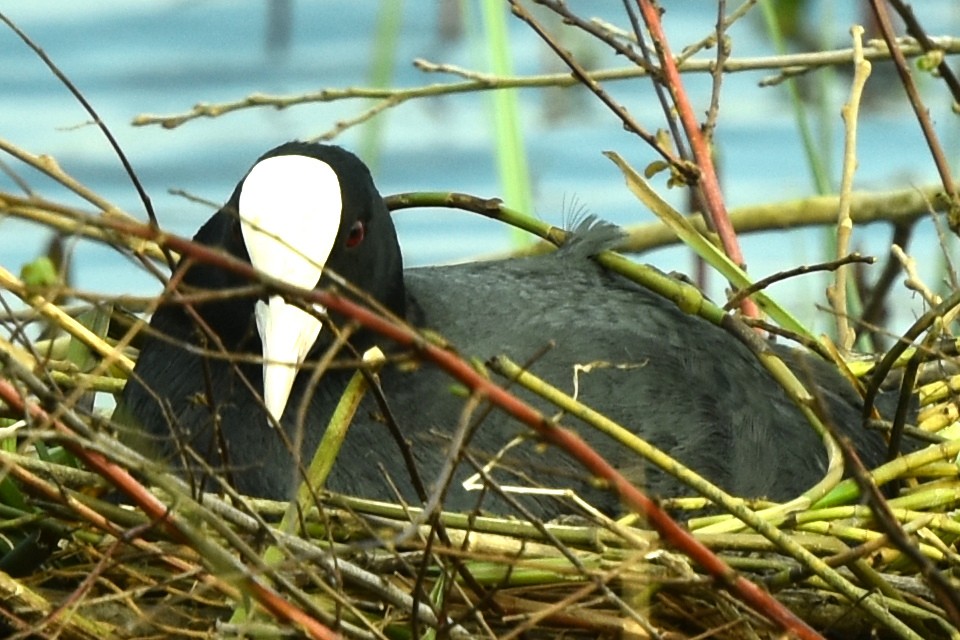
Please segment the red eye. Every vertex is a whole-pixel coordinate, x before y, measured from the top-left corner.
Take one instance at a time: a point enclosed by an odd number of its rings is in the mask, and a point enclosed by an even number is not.
[[[347,248],[352,248],[360,244],[363,240],[365,236],[366,228],[365,224],[361,221],[358,220],[353,223],[345,243]]]

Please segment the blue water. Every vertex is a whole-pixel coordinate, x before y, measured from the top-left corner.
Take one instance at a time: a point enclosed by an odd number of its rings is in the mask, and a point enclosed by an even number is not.
[[[292,41],[285,52],[268,51],[264,41],[267,2],[112,1],[87,4],[16,0],[3,2],[1,9],[43,47],[86,96],[116,135],[152,198],[163,226],[188,236],[211,214],[209,209],[167,193],[180,188],[212,201],[223,201],[254,158],[281,141],[318,135],[367,106],[362,100],[303,106],[281,111],[258,109],[192,122],[174,130],[130,125],[138,113],[180,113],[195,103],[234,100],[255,92],[286,93],[367,85],[378,3],[349,1],[295,2]],[[573,111],[558,121],[546,117],[557,96],[525,90],[519,96],[538,216],[558,225],[579,206],[622,225],[651,219],[625,188],[617,170],[599,152],[616,149],[640,169],[655,157],[592,98],[572,96]],[[482,196],[499,196],[489,96],[458,95],[406,104],[381,116],[381,153],[375,174],[383,194],[415,190],[465,191]],[[142,219],[144,211],[113,153],[71,96],[11,31],[0,30],[0,136],[31,152],[53,154],[66,170],[121,208]],[[764,72],[729,75],[724,84],[717,141],[729,207],[808,196],[813,189],[785,91],[756,87]],[[933,182],[937,177],[915,123],[895,81],[877,75],[875,93],[886,94],[865,113],[860,124],[858,188],[886,190]],[[404,212],[397,217],[407,264],[443,262],[507,249],[512,235],[501,226],[472,215],[441,211]],[[466,2],[466,34],[451,42],[440,37],[436,2],[407,2],[404,8],[394,85],[411,86],[450,80],[450,76],[424,75],[409,64],[416,57],[483,69],[486,63],[479,41],[479,9]],[[82,242],[76,246],[76,286],[109,293],[151,293],[157,283],[110,248]],[[748,263],[755,276],[821,259],[822,232],[774,232],[743,240]],[[0,219],[0,264],[14,271],[37,254],[48,237],[46,230],[20,221]],[[715,20],[711,3],[667,3],[667,27],[674,42],[688,42],[708,34]],[[647,81],[637,80],[608,86],[650,130],[663,126],[657,104]],[[540,73],[548,56],[524,23],[509,20],[517,73]],[[959,129],[944,90],[932,80],[922,79],[927,98],[956,167]],[[811,318],[814,302],[822,302],[822,280],[810,278],[775,289],[802,318]],[[960,8],[945,0],[916,9],[937,34],[960,33]],[[756,19],[734,27],[735,57],[770,54]],[[838,73],[832,92],[830,157],[839,182],[840,130],[839,106],[845,97],[847,79]],[[820,2],[819,11],[836,19],[825,31],[838,46],[846,46],[852,6]],[[83,204],[39,175],[6,158],[4,162],[43,195]],[[883,254],[890,233],[881,225],[857,230],[856,242],[864,251]],[[662,268],[690,271],[690,259],[683,250],[655,251],[641,258]],[[929,223],[914,238],[914,252],[932,267],[939,248]],[[685,77],[700,112],[706,109],[710,86],[706,75]],[[897,292],[898,324],[903,326],[920,307],[906,292]],[[624,25],[618,2],[604,5],[604,18]],[[362,133],[354,128],[336,140],[357,149]],[[626,62],[592,49],[600,65],[623,66]],[[659,180],[663,193],[678,206],[684,199],[679,190],[668,191]],[[13,182],[0,173],[0,189],[18,191]],[[572,5],[594,13],[597,4],[581,0]],[[713,282],[711,295],[723,297],[719,281]]]

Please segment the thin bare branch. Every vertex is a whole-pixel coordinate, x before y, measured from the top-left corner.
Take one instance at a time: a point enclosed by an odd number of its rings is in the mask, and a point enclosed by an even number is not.
[[[955,233],[960,232],[960,195],[956,190],[948,161],[939,140],[927,109],[924,105],[904,56],[898,45],[886,6],[886,0],[870,0],[875,15],[883,37],[891,51],[893,61],[927,143],[947,195],[952,203],[951,211],[948,217],[948,222]]]
[[[482,91],[517,88],[567,87],[580,84],[581,80],[568,73],[521,76],[499,77],[426,61],[418,60],[414,64],[426,72],[449,73],[467,78],[465,82],[439,83],[410,88],[363,88],[325,89],[293,95],[276,95],[256,93],[234,101],[218,103],[200,102],[188,111],[176,114],[139,114],[131,121],[134,126],[158,125],[171,129],[200,118],[215,118],[234,112],[254,108],[271,108],[279,110],[304,104],[325,103],[347,100],[396,100],[396,104],[402,104],[408,100]],[[730,58],[724,62],[723,73],[735,73],[766,69],[789,69],[795,72],[804,72],[828,66],[849,65],[853,58],[853,49],[838,50],[764,57]],[[596,82],[622,81],[650,75],[646,70],[632,66],[627,68],[591,71],[586,74]],[[712,73],[716,65],[716,60],[686,60],[677,66],[681,73]],[[872,61],[890,59],[890,49],[881,41],[871,41],[864,49],[865,58]],[[930,41],[946,55],[960,54],[960,38],[936,37]],[[897,41],[904,56],[911,59],[925,54],[924,50],[911,39],[902,39]]]

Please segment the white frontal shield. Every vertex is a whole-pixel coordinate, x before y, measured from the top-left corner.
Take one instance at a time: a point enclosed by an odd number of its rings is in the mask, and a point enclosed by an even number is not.
[[[252,264],[257,270],[298,288],[311,289],[317,285],[335,242],[340,223],[342,204],[339,181],[336,174],[329,165],[317,159],[299,155],[285,155],[268,158],[256,164],[244,180],[239,199],[239,213],[243,238]],[[276,294],[256,303],[255,314],[263,351],[263,390],[265,407],[278,422],[282,416],[299,368],[315,342],[322,328],[320,319]],[[315,309],[323,313],[323,308],[317,305]]]

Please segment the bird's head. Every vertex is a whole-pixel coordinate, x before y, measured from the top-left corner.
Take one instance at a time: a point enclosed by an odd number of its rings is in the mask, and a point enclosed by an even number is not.
[[[326,284],[335,273],[398,315],[403,315],[404,296],[401,255],[393,223],[366,166],[354,155],[336,146],[294,142],[277,147],[260,158],[239,184],[224,209],[232,213],[234,242],[239,228],[239,240],[251,264],[261,272],[295,287],[310,289]],[[278,421],[283,414],[299,367],[314,348],[324,329],[325,309],[316,304],[310,312],[279,293],[270,293],[255,302],[254,312],[263,352],[263,395],[268,412]]]

